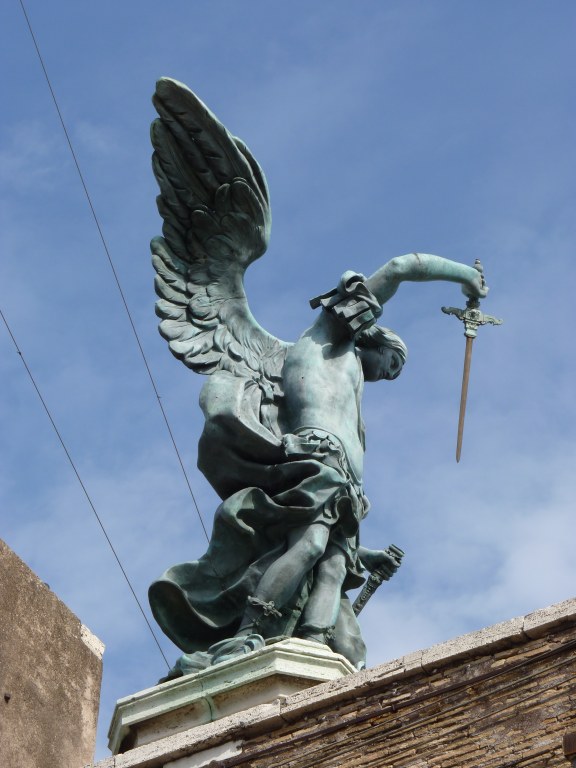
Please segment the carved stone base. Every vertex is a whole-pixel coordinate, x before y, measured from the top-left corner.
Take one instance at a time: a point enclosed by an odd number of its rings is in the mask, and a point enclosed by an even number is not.
[[[323,682],[337,679],[356,671],[352,664],[342,656],[333,652],[326,646],[305,640],[290,638],[267,646],[245,656],[222,663],[199,672],[169,681],[119,700],[116,706],[109,732],[109,747],[114,755],[122,752],[253,707],[271,702],[280,697],[289,695]]]

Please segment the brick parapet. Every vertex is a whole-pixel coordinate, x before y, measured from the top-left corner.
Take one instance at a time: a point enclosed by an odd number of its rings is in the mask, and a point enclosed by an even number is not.
[[[291,768],[377,768],[550,768],[569,768],[570,763],[563,751],[563,734],[576,730],[576,601],[570,601],[472,633],[339,680],[314,687],[282,699],[185,732],[99,763],[99,768],[170,768],[210,766],[264,768],[281,765]]]

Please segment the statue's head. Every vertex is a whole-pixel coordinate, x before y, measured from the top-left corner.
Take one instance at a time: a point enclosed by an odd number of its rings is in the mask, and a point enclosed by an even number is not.
[[[359,334],[356,340],[356,344],[361,360],[365,381],[392,380],[399,376],[407,356],[407,347],[399,336],[389,329],[375,325]]]

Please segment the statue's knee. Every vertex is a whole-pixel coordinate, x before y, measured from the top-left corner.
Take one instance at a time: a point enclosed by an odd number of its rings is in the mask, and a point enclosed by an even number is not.
[[[305,558],[308,565],[310,567],[314,566],[322,556],[324,552],[323,548],[319,542],[309,542],[306,548]]]
[[[332,584],[336,586],[342,585],[346,576],[346,563],[343,554],[338,553],[327,558],[319,563],[317,576],[322,582]]]
[[[344,557],[336,558],[332,558],[330,566],[331,575],[335,582],[341,585],[344,581],[346,576],[346,565]]]
[[[325,536],[320,535],[316,535],[313,530],[311,534],[301,541],[299,547],[301,556],[309,568],[315,565],[325,552],[326,544]]]

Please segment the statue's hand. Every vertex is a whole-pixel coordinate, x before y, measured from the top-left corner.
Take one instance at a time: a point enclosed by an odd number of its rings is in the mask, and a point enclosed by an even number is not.
[[[401,563],[400,559],[392,555],[389,551],[383,550],[370,550],[362,548],[361,559],[363,565],[368,572],[380,571],[385,577],[389,578],[395,574]]]
[[[474,274],[471,274],[470,279],[463,283],[462,287],[462,291],[466,296],[481,299],[485,298],[489,290],[489,289],[486,285],[484,275],[479,261],[477,261],[474,267]]]

